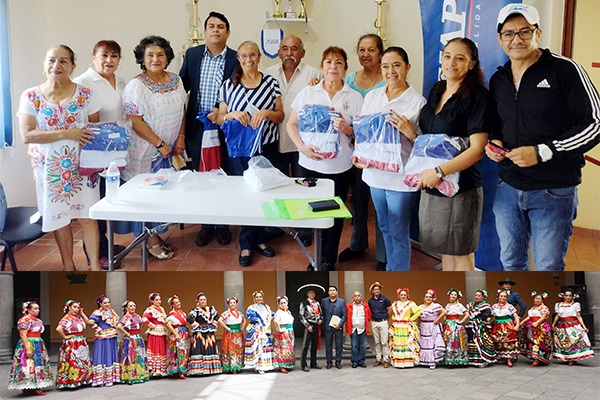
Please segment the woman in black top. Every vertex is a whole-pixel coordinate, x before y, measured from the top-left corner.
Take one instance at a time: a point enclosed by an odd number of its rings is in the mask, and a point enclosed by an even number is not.
[[[478,244],[483,199],[482,180],[478,161],[483,157],[488,136],[486,132],[486,121],[488,94],[485,88],[476,45],[468,38],[454,38],[445,45],[442,56],[442,69],[446,80],[441,80],[435,84],[420,115],[419,124],[423,133],[444,133],[452,137],[463,137],[469,139],[469,147],[453,159],[447,161],[435,169],[426,169],[421,173],[419,187],[423,189],[419,214],[420,224],[420,240],[424,249],[442,254],[442,265],[444,270],[474,270],[474,252]],[[460,171],[459,190],[455,196],[447,197],[434,188],[443,176]]]

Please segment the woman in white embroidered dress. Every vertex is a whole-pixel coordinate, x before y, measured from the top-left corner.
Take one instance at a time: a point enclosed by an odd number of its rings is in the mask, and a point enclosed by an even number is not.
[[[126,182],[138,174],[156,172],[167,164],[172,156],[181,154],[185,147],[185,126],[184,122],[186,93],[181,80],[178,75],[165,71],[174,57],[174,52],[167,40],[159,36],[149,36],[142,39],[134,50],[135,57],[143,72],[134,78],[126,85],[123,96],[124,112],[132,122],[135,133],[130,138],[126,168],[121,175]],[[163,242],[158,234],[154,234],[148,238],[148,251],[154,257],[160,260],[171,259],[174,254],[171,246]],[[126,233],[132,231],[137,235],[143,230],[140,222],[130,227],[118,226],[118,233]],[[159,224],[146,223],[147,226],[155,226]]]
[[[75,68],[75,54],[69,47],[61,44],[50,48],[45,55],[44,70],[46,81],[39,85],[25,90],[21,96],[18,113],[19,127],[24,145],[28,143],[35,178],[38,208],[43,217],[42,229],[46,232],[53,232],[61,257],[63,269],[76,270],[73,258],[73,235],[70,224],[73,219],[77,219],[81,227],[92,270],[100,270],[98,249],[99,245],[97,222],[89,218],[89,207],[99,200],[98,175],[83,176],[79,175],[79,146],[90,142],[93,136],[90,130],[84,128],[88,122],[98,122],[99,105],[94,101],[91,90],[72,82],[70,77]]]

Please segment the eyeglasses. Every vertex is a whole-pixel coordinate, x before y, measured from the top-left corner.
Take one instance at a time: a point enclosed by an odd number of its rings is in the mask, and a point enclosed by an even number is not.
[[[517,34],[521,40],[528,40],[532,38],[534,33],[538,28],[533,28],[535,29],[523,29],[519,31],[515,32],[516,31],[508,31],[500,32],[499,35],[502,41],[512,41]]]
[[[256,59],[259,55],[259,53],[247,53],[249,54],[243,53],[245,54],[238,54],[240,58],[240,59],[245,60],[249,58],[252,59]]]

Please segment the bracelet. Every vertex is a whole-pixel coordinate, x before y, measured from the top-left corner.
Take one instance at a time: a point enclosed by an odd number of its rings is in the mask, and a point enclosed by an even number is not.
[[[159,144],[155,146],[158,150],[159,149],[166,145],[167,144],[163,141],[165,140],[161,140],[160,144]]]

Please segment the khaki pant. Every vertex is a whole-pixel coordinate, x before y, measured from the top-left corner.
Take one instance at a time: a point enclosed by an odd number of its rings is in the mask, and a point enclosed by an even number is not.
[[[379,361],[389,362],[389,346],[388,342],[389,338],[389,327],[387,319],[386,321],[374,322],[376,321],[371,321],[373,338],[375,343],[376,358],[378,362]]]

